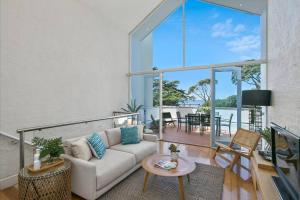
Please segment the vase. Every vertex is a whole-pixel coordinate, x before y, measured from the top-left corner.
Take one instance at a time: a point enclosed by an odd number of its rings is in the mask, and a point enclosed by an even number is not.
[[[177,162],[178,158],[179,157],[177,152],[171,152],[171,162]]]

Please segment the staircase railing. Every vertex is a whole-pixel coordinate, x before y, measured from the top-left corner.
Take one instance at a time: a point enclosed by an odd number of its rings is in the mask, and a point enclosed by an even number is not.
[[[24,134],[28,132],[38,131],[42,131],[42,130],[55,128],[60,127],[70,126],[80,124],[85,124],[93,122],[97,122],[102,121],[114,119],[128,117],[133,116],[137,116],[138,118],[139,113],[132,113],[128,114],[125,114],[107,117],[102,118],[85,120],[69,122],[53,124],[49,125],[39,126],[27,128],[18,129],[16,132],[19,134],[20,154],[20,168],[21,170],[24,166]]]

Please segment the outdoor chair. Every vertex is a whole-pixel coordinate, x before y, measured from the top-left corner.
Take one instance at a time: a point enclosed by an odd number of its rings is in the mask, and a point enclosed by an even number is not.
[[[159,119],[155,119],[153,115],[151,113],[151,120],[152,120],[150,129],[154,132],[159,133],[159,124],[160,120]],[[165,123],[163,123],[163,133],[165,130]]]
[[[229,119],[222,119],[221,122],[221,128],[223,126],[228,127],[230,136],[231,138],[231,125],[233,116],[233,112],[232,114],[231,112],[230,117]]]
[[[200,114],[188,114],[187,116],[187,120],[188,132],[191,132],[192,131],[194,127],[201,126],[201,118]]]
[[[175,122],[177,120],[173,120],[170,112],[164,112],[163,114],[162,112],[163,123],[166,125],[170,125],[170,124],[174,126],[172,127],[176,127]]]
[[[182,118],[181,115],[181,114],[178,110],[176,113],[177,117],[177,124],[178,122],[177,129],[177,133],[180,128],[181,131],[181,124],[185,124],[186,127],[186,124],[187,126],[186,121],[187,123],[186,118]]]
[[[210,127],[210,115],[208,114],[201,114],[201,126],[206,128],[209,127]]]
[[[235,164],[237,164],[240,159],[241,156],[245,157],[249,159],[252,155],[253,152],[256,148],[261,136],[259,133],[254,132],[243,129],[238,129],[232,140],[228,146],[218,142],[216,142],[217,146],[217,148],[213,156],[214,159],[215,157],[220,150],[230,153],[233,155],[233,159],[230,164],[230,170],[232,170]],[[240,146],[237,149],[236,146]]]

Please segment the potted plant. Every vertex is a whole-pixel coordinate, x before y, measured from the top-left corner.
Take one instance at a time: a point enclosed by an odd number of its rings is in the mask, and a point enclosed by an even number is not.
[[[271,145],[272,141],[271,136],[271,132],[270,128],[266,128],[262,130],[261,133],[262,138],[266,141],[266,145],[264,147],[263,146],[261,151],[259,151],[259,154],[265,158],[263,159],[270,160],[271,158]]]
[[[134,100],[131,100],[130,104],[127,104],[127,108],[120,108],[124,111],[130,113],[138,113],[139,111],[143,106],[144,105],[137,105],[136,100],[137,99],[132,99]],[[132,125],[135,120],[136,122],[136,116],[132,116],[132,121],[131,123]]]
[[[178,157],[178,153],[181,151],[177,149],[179,148],[174,144],[171,144],[169,147],[170,152],[171,156],[171,161],[173,161],[177,162],[179,155]]]
[[[271,136],[271,132],[270,128],[266,128],[262,130],[261,133],[262,137],[267,143],[267,144],[264,149],[268,151],[270,151],[271,147],[271,143],[272,141]]]
[[[61,137],[48,139],[38,137],[34,137],[32,141],[32,142],[35,147],[40,149],[40,159],[45,159],[48,163],[52,163],[58,160],[59,156],[64,153],[64,151]]]

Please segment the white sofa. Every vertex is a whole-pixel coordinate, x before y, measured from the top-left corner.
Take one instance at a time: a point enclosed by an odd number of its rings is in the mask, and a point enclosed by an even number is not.
[[[87,161],[76,158],[72,156],[71,145],[72,142],[82,138],[82,137],[71,139],[64,141],[65,154],[62,155],[62,157],[71,161],[72,163],[72,192],[88,200],[93,200],[99,197],[136,170],[141,167],[141,162],[144,158],[157,152],[157,135],[145,134],[141,135],[142,139],[140,143],[136,144],[122,145],[120,142],[121,135],[120,128],[105,130],[107,131],[99,133],[107,148],[104,156],[102,159],[92,158],[91,160]]]

